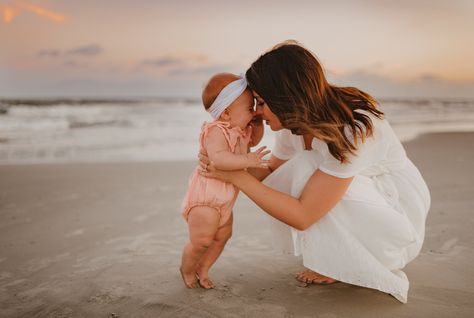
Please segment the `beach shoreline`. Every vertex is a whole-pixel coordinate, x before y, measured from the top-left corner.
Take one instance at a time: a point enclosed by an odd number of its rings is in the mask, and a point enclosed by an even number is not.
[[[0,165],[0,317],[106,317],[112,313],[120,317],[355,317],[471,317],[474,313],[474,268],[474,236],[472,232],[474,201],[474,170],[470,166],[474,161],[474,132],[425,134],[404,144],[410,158],[420,170],[431,190],[432,204],[428,217],[424,247],[419,256],[404,269],[411,283],[407,304],[401,304],[391,296],[377,291],[341,283],[328,286],[305,286],[294,279],[293,274],[302,268],[301,259],[287,255],[280,255],[273,251],[265,214],[242,194],[235,205],[234,235],[210,274],[218,285],[215,290],[187,290],[178,273],[181,251],[187,237],[186,225],[178,210],[186,190],[187,179],[197,163],[192,161],[165,162],[79,163]]]

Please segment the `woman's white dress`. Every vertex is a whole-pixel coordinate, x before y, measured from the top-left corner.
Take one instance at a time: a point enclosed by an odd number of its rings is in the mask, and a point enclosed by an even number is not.
[[[292,135],[289,130],[280,130],[277,134],[273,155],[287,161],[264,180],[266,185],[298,198],[310,176],[318,169],[330,175],[342,178],[354,177],[352,183],[340,202],[324,217],[304,231],[299,231],[271,217],[274,246],[282,251],[302,255],[304,266],[319,273],[343,282],[379,290],[391,294],[401,302],[406,303],[409,284],[407,277],[401,269],[419,254],[424,239],[425,223],[430,204],[430,196],[429,191],[419,171],[407,157],[404,148],[386,120],[380,120],[370,114],[374,127],[374,135],[359,146],[356,156],[349,156],[350,163],[342,164],[331,155],[326,144],[313,138],[312,150],[306,152],[302,136]]]

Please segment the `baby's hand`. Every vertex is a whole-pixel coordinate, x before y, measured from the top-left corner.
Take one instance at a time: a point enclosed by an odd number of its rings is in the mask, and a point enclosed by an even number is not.
[[[268,160],[263,159],[263,157],[271,152],[270,150],[265,150],[266,146],[264,146],[259,148],[254,152],[250,152],[246,155],[247,157],[247,168],[268,168],[268,165],[270,161]]]

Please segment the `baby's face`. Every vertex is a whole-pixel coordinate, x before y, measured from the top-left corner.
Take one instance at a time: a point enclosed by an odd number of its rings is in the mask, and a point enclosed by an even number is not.
[[[254,99],[252,94],[250,90],[246,89],[228,108],[230,116],[230,122],[231,126],[238,126],[243,129],[247,127],[247,126],[254,117]]]

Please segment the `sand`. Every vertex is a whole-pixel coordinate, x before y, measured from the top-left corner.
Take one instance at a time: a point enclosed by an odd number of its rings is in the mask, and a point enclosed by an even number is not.
[[[218,287],[214,290],[188,290],[183,285],[178,271],[181,249],[186,239],[186,225],[178,212],[188,177],[194,166],[195,162],[159,163],[68,164],[0,166],[0,317],[429,317],[474,317],[474,169],[470,166],[474,161],[474,133],[444,133],[426,135],[405,144],[408,154],[420,169],[432,191],[432,207],[428,217],[425,243],[420,256],[405,268],[411,285],[407,304],[402,304],[389,295],[377,291],[341,283],[328,286],[305,286],[294,279],[293,274],[302,268],[300,258],[277,254],[272,250],[265,215],[242,194],[235,209],[234,235],[211,273]]]

